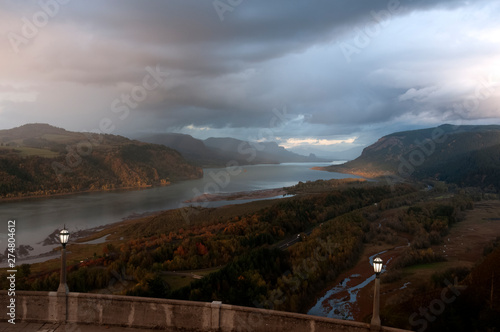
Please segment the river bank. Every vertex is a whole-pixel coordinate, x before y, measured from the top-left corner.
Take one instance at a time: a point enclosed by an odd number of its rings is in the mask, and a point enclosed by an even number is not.
[[[245,166],[245,171],[237,174],[229,173],[227,168],[204,169],[204,178],[179,182],[166,186],[143,188],[132,188],[97,192],[93,191],[59,194],[55,196],[43,196],[0,199],[0,214],[7,220],[16,220],[16,246],[27,248],[28,255],[18,257],[22,262],[43,261],[57,255],[53,250],[59,246],[54,232],[65,226],[72,234],[71,240],[76,239],[75,235],[83,231],[88,233],[97,232],[100,227],[147,214],[191,206],[212,207],[283,197],[288,194],[285,189],[300,182],[348,178],[343,174],[310,170],[314,166],[325,166],[330,163],[292,163],[276,165],[257,165]],[[224,177],[224,181],[215,182],[214,178]]]
[[[388,178],[386,177],[397,179],[396,175],[392,173],[386,172],[369,172],[352,169],[348,169],[340,166],[343,165],[333,165],[331,166],[319,166],[310,168],[313,170],[330,172],[334,172],[343,174],[354,175],[367,179],[374,180],[378,178]]]
[[[182,203],[200,203],[205,202],[224,201],[247,200],[258,199],[271,198],[281,196],[285,197],[289,194],[285,188],[276,188],[274,189],[266,189],[262,190],[246,191],[231,193],[202,194],[191,199],[185,201]]]
[[[393,247],[376,245],[367,247],[359,261],[353,268],[341,274],[332,285],[326,288],[317,299],[316,303],[306,314],[331,318],[361,321],[371,313],[373,303],[372,288],[370,284],[374,281],[375,277],[373,270],[373,258],[380,257],[384,263],[382,274],[390,267],[392,262],[406,249],[409,244],[400,243],[400,245]]]
[[[68,246],[75,244],[83,245],[86,244],[102,244],[108,242],[107,238],[111,234],[106,232],[117,228],[130,222],[134,222],[140,219],[162,213],[169,210],[163,210],[159,211],[155,211],[131,214],[121,220],[107,224],[85,229],[81,229],[70,232],[70,239]],[[204,194],[185,201],[182,203],[197,203],[227,201],[234,202],[229,205],[236,205],[240,201],[247,201],[268,199],[284,197],[288,195],[285,188],[268,189],[230,193]],[[17,264],[29,264],[42,263],[49,260],[59,258],[60,252],[59,250],[60,246],[58,235],[61,229],[54,229],[43,241],[39,242],[25,250],[22,244],[23,255],[17,256]],[[0,253],[0,268],[7,268],[7,261]]]
[[[91,189],[67,192],[55,191],[51,193],[47,194],[38,194],[28,193],[24,195],[12,197],[0,197],[0,205],[3,202],[19,201],[24,200],[31,200],[53,198],[93,193],[121,192],[124,191],[136,191],[148,189],[156,187],[162,187],[169,186],[176,183],[169,182],[165,184],[152,185],[130,186],[114,188],[104,189]],[[183,180],[186,181],[192,181],[190,180]]]
[[[29,246],[30,248],[27,252],[23,249],[23,255],[18,254],[16,258],[16,265],[42,263],[52,259],[59,258],[60,254],[59,248],[61,247],[58,236],[60,229],[55,229],[52,233],[47,236],[44,241],[37,243],[35,247]],[[92,238],[97,234],[122,224],[125,220],[88,229],[79,230],[75,232],[70,232],[70,240],[68,245],[77,244],[98,244],[105,243],[107,235],[106,235],[97,239]],[[6,257],[0,254],[0,268],[8,268]]]

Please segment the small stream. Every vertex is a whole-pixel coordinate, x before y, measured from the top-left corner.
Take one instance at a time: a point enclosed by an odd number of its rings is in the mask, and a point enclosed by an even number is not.
[[[352,306],[357,300],[358,292],[372,282],[375,278],[375,274],[371,274],[368,278],[364,278],[359,274],[352,274],[351,276],[341,281],[341,283],[334,287],[318,300],[316,304],[309,310],[307,314],[312,315],[338,319],[355,320],[351,311]],[[373,267],[373,259],[389,250],[385,250],[375,254],[369,257],[369,262]],[[336,298],[336,295],[343,292],[347,292],[347,294],[341,298]],[[349,282],[355,283],[359,278],[359,282],[354,286],[348,287]],[[385,265],[391,261],[391,259],[387,262],[385,262],[381,273],[385,273]]]
[[[331,318],[350,320],[354,320],[353,308],[354,308],[357,301],[359,292],[368,285],[375,279],[375,274],[371,273],[363,275],[355,273],[344,279],[337,285],[325,293],[322,297],[318,299],[316,303],[306,314]],[[369,257],[369,264],[373,267],[373,260],[375,257],[401,250],[410,246],[410,242],[408,240],[407,244],[379,252]],[[394,256],[392,256],[384,261],[381,273],[385,273],[387,265],[393,260]],[[409,283],[405,283],[400,289],[403,289],[407,287]]]

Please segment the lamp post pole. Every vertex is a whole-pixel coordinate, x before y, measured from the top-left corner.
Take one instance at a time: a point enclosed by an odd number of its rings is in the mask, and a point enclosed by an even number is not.
[[[65,229],[65,227],[61,231],[59,235],[60,241],[62,245],[61,258],[61,266],[60,281],[59,286],[57,292],[60,293],[67,294],[69,293],[69,289],[66,282],[66,244],[68,243],[69,237],[69,231]]]
[[[373,309],[373,313],[371,321],[371,326],[373,330],[379,330],[381,326],[381,322],[379,314],[380,296],[380,273],[382,269],[383,262],[381,258],[378,257],[374,259],[373,264],[374,271],[376,275],[375,281],[374,296]]]

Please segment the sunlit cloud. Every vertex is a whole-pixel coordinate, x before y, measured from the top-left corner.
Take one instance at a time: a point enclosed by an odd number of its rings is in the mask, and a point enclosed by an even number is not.
[[[305,138],[291,138],[287,139],[280,144],[286,148],[292,148],[305,145],[316,146],[329,146],[343,144],[353,144],[358,137],[353,137],[346,139],[327,139]]]
[[[186,128],[193,131],[206,131],[211,130],[214,128],[206,127],[200,127],[192,125],[189,125],[184,128]]]

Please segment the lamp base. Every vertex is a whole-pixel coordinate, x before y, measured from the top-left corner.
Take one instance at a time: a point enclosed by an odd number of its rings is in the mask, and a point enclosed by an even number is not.
[[[67,285],[68,284],[64,284],[60,283],[58,288],[57,293],[69,294],[67,293],[69,293],[69,289]]]

